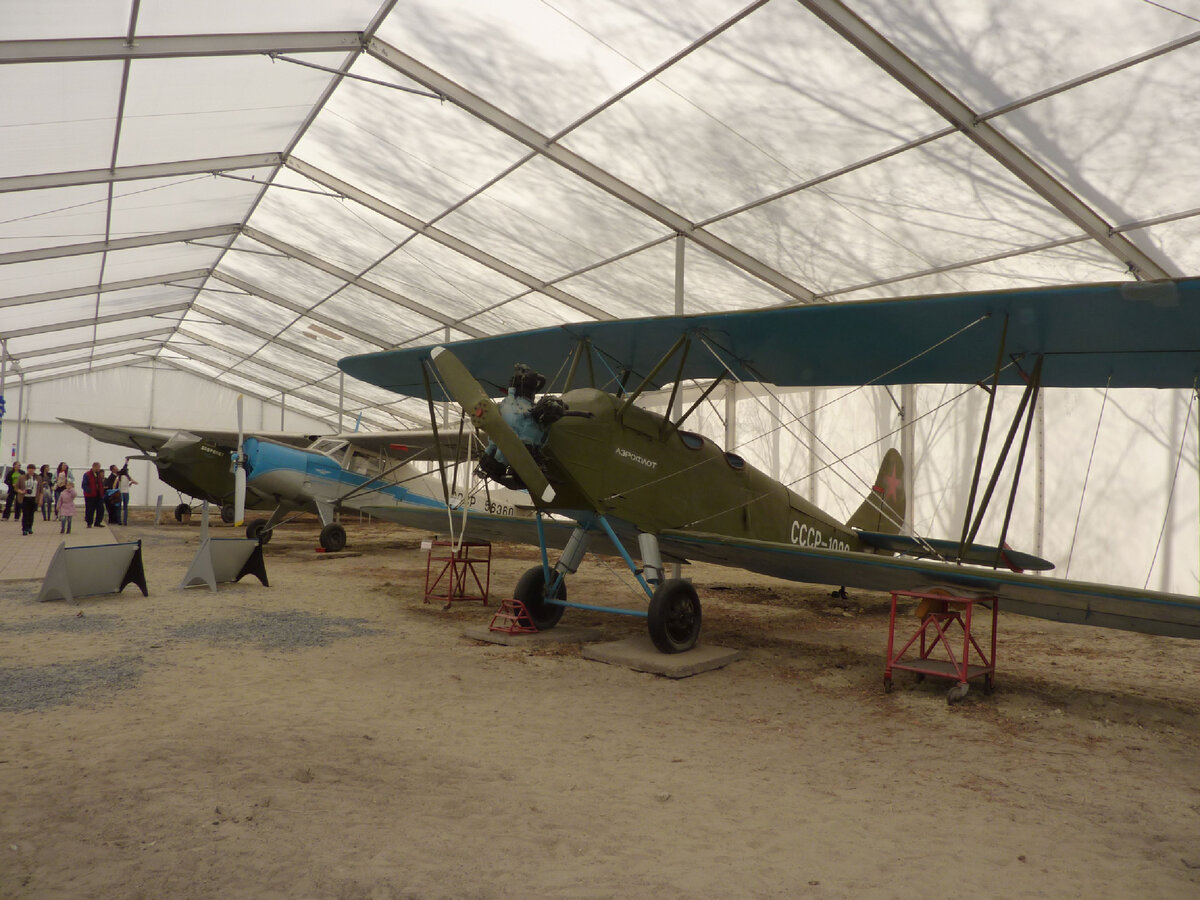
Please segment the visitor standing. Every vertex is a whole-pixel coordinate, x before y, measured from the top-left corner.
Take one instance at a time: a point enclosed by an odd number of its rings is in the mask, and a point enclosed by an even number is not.
[[[70,534],[72,522],[76,507],[76,492],[73,480],[68,479],[62,490],[58,492],[56,503],[56,509],[60,525],[60,534]]]
[[[139,483],[131,477],[128,466],[128,458],[126,458],[123,465],[118,474],[118,487],[120,499],[120,510],[121,514],[120,523],[126,527],[128,524],[128,516],[130,497],[130,487]]]
[[[18,479],[21,475],[22,471],[20,463],[14,460],[13,466],[5,480],[8,490],[4,511],[2,517],[3,520],[8,520],[12,511],[17,498],[16,485]],[[16,504],[16,516],[19,520],[21,513],[20,504]]]
[[[38,474],[40,485],[40,499],[39,504],[41,509],[43,521],[50,521],[53,511],[53,493],[54,477],[50,472],[48,464],[43,464]]]
[[[18,480],[18,500],[21,504],[21,522],[23,535],[31,535],[35,515],[41,499],[41,484],[35,465],[31,463],[27,465],[26,471]]]
[[[57,518],[57,503],[59,497],[69,481],[73,483],[71,474],[67,463],[64,461],[59,463],[56,472],[55,479],[54,494],[55,514]]]
[[[81,484],[85,505],[85,523],[88,528],[102,525],[104,521],[104,477],[100,462],[96,461],[84,475]]]

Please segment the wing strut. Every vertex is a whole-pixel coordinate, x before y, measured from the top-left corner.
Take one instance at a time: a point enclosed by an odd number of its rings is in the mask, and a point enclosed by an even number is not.
[[[963,522],[958,558],[962,558],[967,546],[970,542],[969,536],[971,519],[974,508],[994,407],[997,387],[1003,364],[1009,320],[1007,313],[1002,328],[992,380],[990,388],[984,388],[988,391],[989,399],[981,431],[980,442]]]
[[[690,336],[684,332],[674,344],[659,360],[652,369],[642,380],[633,393],[626,396],[616,415],[617,422],[622,422],[625,413],[636,401],[647,388],[651,386],[651,382],[681,348],[684,348],[684,359],[686,359],[687,348],[690,344]]]
[[[1023,414],[1026,420],[1021,446],[1016,465],[1002,532],[999,544],[1002,548],[1010,522],[1034,413],[1040,392],[1042,365],[1044,357],[1039,356],[1026,386],[988,484],[985,490],[978,510],[960,549],[960,559],[966,546],[974,542],[1010,451]]]
[[[453,517],[450,511],[451,502],[449,486],[446,476],[446,464],[444,459],[438,430],[436,410],[434,404],[429,373],[430,362],[422,361],[421,368],[431,425],[438,459],[439,471],[443,489],[443,499],[449,514],[451,536],[453,536]]]

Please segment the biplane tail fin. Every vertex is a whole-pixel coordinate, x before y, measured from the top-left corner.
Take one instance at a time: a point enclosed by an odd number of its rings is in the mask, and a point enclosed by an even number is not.
[[[906,508],[906,496],[904,486],[904,463],[900,453],[895,448],[887,450],[870,493],[847,523],[849,527],[862,531],[889,534],[898,534],[903,526]]]

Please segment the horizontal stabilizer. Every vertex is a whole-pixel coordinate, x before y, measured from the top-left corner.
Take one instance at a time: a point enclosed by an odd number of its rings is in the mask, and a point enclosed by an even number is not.
[[[913,537],[875,532],[858,532],[858,536],[863,543],[873,548],[897,553],[917,558],[931,559],[1010,569],[1014,571],[1045,571],[1054,569],[1054,564],[1037,556],[1009,549],[977,544],[970,544],[963,555],[959,556],[959,541],[919,539]]]

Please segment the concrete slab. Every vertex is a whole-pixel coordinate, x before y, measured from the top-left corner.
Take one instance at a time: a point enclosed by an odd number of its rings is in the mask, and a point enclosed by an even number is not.
[[[582,650],[583,658],[622,666],[671,678],[682,678],[723,667],[740,658],[743,651],[710,645],[701,645],[683,653],[668,654],[660,652],[646,634],[619,641],[586,646]]]
[[[463,632],[464,636],[474,640],[514,647],[523,646],[531,647],[550,644],[581,643],[598,640],[601,636],[601,629],[576,626],[564,626],[560,625],[548,630],[529,634],[511,634],[491,631],[487,625],[467,627]]]

